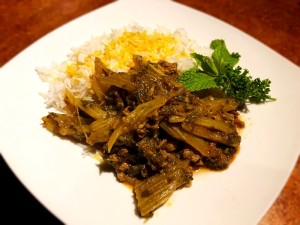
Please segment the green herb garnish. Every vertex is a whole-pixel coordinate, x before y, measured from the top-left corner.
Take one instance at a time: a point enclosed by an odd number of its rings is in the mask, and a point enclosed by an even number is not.
[[[219,88],[224,91],[227,96],[234,98],[242,103],[249,102],[255,102],[257,103],[269,100],[273,101],[274,99],[269,94],[271,81],[268,79],[262,80],[259,78],[254,79],[249,75],[249,71],[247,69],[243,69],[239,66],[237,66],[240,57],[239,53],[230,53],[227,49],[224,40],[217,40],[219,39],[211,41],[210,48],[214,50],[211,57],[201,55],[196,53],[192,53],[191,56],[195,59],[197,66],[190,69],[182,73],[179,78],[178,81],[184,84],[185,87],[190,91],[199,91],[204,89]]]

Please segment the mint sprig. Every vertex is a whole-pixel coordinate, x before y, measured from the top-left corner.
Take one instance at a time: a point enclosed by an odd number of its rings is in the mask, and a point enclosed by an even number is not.
[[[213,87],[218,87],[214,79],[216,79],[215,78],[199,71],[198,68],[191,68],[191,69],[185,72],[179,77],[178,81],[184,84],[185,87],[190,91],[196,91],[204,89],[215,88]]]

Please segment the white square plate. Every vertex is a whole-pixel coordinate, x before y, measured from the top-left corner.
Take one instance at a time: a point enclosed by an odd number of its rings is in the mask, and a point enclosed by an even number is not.
[[[41,66],[50,67],[52,62],[59,62],[66,59],[71,47],[78,47],[93,36],[100,36],[103,32],[110,33],[111,29],[120,28],[135,22],[144,27],[162,26],[172,30],[183,27],[187,32],[189,37],[197,41],[199,45],[208,46],[213,39],[224,39],[230,51],[239,52],[241,56],[240,66],[250,69],[251,75],[271,79],[271,94],[277,101],[259,105],[249,105],[249,112],[244,115],[246,126],[242,133],[241,149],[232,165],[224,172],[196,172],[192,187],[177,191],[167,204],[157,210],[152,218],[146,221],[146,225],[180,225],[184,224],[193,225],[203,224],[208,225],[252,225],[257,223],[280,192],[296,162],[300,149],[299,135],[300,119],[300,72],[299,68],[264,45],[242,32],[225,23],[203,13],[171,1],[163,0],[128,0],[118,1],[96,10],[73,21],[55,30],[36,42],[10,61],[1,69],[0,80],[0,99],[1,107],[0,116],[1,128],[0,133],[1,137],[0,148],[3,157],[20,180],[44,205],[66,224],[128,224],[132,225],[145,224],[145,220],[136,215],[132,190],[117,181],[113,174],[109,172],[100,173],[95,161],[88,157],[82,157],[82,149],[73,143],[54,136],[41,126],[41,117],[48,113],[43,100],[39,94],[47,88],[41,81],[34,69]]]

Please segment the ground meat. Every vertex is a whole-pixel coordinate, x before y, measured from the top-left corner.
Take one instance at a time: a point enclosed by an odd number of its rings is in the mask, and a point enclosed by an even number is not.
[[[200,155],[189,149],[184,149],[182,152],[182,158],[190,161],[194,163],[198,163],[196,162],[200,161],[201,157]]]

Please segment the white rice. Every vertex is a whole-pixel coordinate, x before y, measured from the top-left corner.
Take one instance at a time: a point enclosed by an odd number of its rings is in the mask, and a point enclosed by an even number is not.
[[[67,60],[59,64],[55,63],[49,68],[37,68],[36,70],[42,81],[49,83],[49,88],[48,92],[42,94],[46,101],[47,106],[62,112],[65,105],[64,98],[65,88],[69,89],[74,95],[80,98],[85,97],[89,97],[90,81],[91,76],[94,72],[94,58],[104,53],[106,48],[112,41],[116,40],[124,34],[124,32],[145,32],[148,34],[152,34],[156,32],[167,35],[169,35],[177,41],[174,47],[175,51],[163,59],[170,62],[177,62],[179,71],[184,71],[194,66],[194,62],[190,56],[190,53],[195,52],[205,55],[210,55],[212,51],[207,47],[200,47],[196,42],[189,39],[184,29],[176,29],[173,33],[164,27],[157,27],[156,29],[144,28],[135,24],[118,29],[113,29],[110,34],[104,34],[100,36],[93,37],[81,46],[77,48],[72,48]],[[115,56],[108,59],[106,57],[106,66],[117,72],[126,71],[128,67],[118,67],[118,60]],[[135,52],[135,54],[139,54],[146,57],[148,53],[144,51],[145,52]],[[70,67],[76,75],[70,75]],[[157,55],[158,59],[161,53],[158,50]]]

